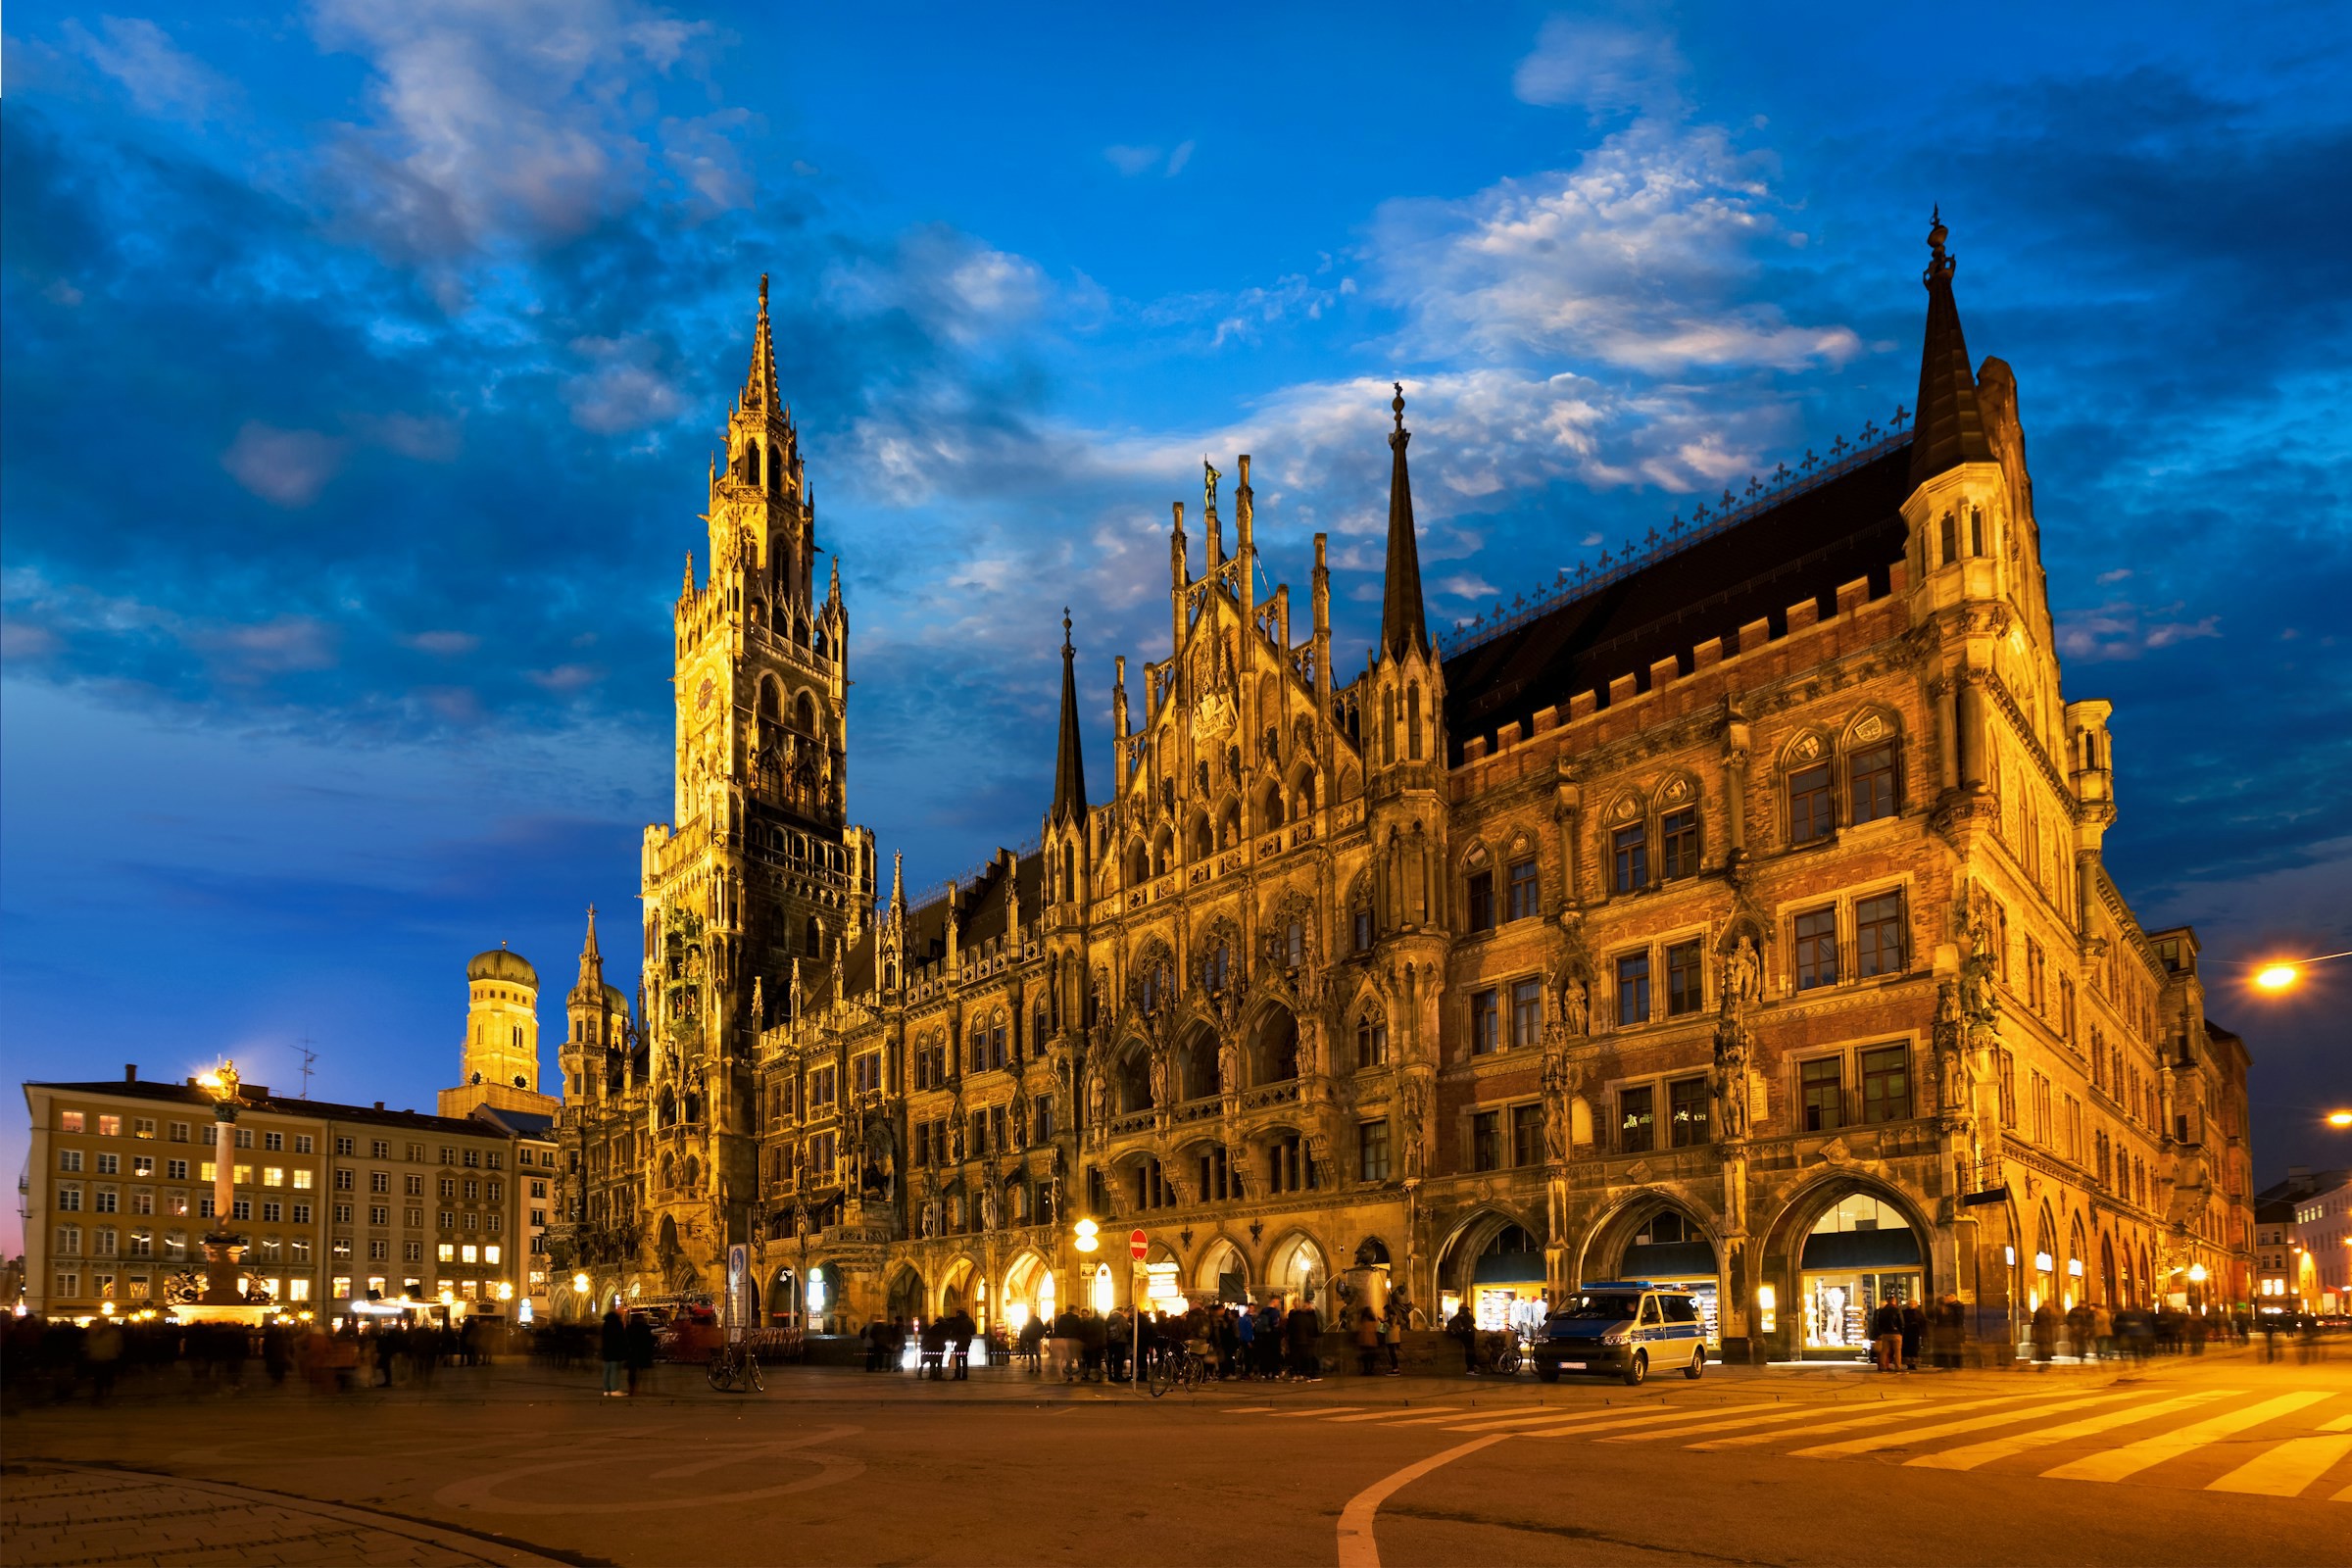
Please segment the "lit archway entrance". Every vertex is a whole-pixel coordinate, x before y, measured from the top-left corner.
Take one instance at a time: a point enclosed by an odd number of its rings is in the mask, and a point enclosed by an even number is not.
[[[1240,1303],[1250,1301],[1249,1273],[1246,1257],[1231,1242],[1219,1239],[1204,1250],[1194,1275],[1195,1293],[1221,1302]]]
[[[927,1315],[925,1307],[925,1283],[921,1275],[910,1266],[903,1265],[892,1277],[886,1298],[886,1313],[894,1323],[910,1325]]]
[[[1275,1297],[1320,1305],[1320,1294],[1329,1279],[1328,1264],[1319,1248],[1311,1239],[1301,1233],[1294,1235],[1278,1245],[1268,1262],[1265,1286]]]
[[[1831,1357],[1866,1351],[1871,1342],[1869,1322],[1880,1304],[1917,1302],[1924,1300],[1924,1251],[1917,1233],[1900,1211],[1865,1192],[1847,1194],[1819,1217],[1806,1237],[1801,1254],[1799,1311],[1804,1351]]]

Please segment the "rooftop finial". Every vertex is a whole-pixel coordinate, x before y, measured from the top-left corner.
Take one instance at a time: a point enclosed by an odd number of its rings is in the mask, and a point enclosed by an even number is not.
[[[1065,654],[1072,651],[1071,635],[1072,623],[1069,608],[1065,606],[1063,611],[1062,623],[1064,630],[1064,646]]]
[[[1401,417],[1405,405],[1401,381],[1394,383],[1395,395],[1392,404],[1396,430],[1402,430]]]
[[[762,309],[766,307],[768,299],[768,273],[762,272],[760,282],[760,298]]]
[[[1939,203],[1932,208],[1931,228],[1926,240],[1932,252],[1930,265],[1923,274],[1923,281],[1931,287],[1937,277],[1949,278],[1955,267],[1955,259],[1946,253],[1945,244],[1948,237],[1948,228],[1940,220]]]

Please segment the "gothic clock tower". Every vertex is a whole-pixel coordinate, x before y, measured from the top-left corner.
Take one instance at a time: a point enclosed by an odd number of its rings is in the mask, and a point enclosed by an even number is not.
[[[789,410],[779,397],[764,275],[749,371],[726,422],[726,466],[709,473],[708,576],[699,583],[691,553],[674,614],[675,824],[648,827],[643,852],[645,1026],[650,1044],[645,1244],[654,1269],[675,1290],[714,1289],[727,1245],[750,1240],[758,1227],[756,1061],[760,1028],[783,1020],[797,992],[796,970],[831,966],[871,915],[874,882],[872,834],[846,824],[847,616],[835,568],[817,602],[814,510]]]

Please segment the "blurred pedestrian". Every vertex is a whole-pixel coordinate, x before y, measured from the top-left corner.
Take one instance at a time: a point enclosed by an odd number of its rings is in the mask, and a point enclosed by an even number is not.
[[[1919,1369],[1921,1351],[1928,1328],[1926,1315],[1916,1300],[1906,1300],[1901,1307],[1900,1345],[1903,1370],[1914,1371]]]
[[[1355,1340],[1358,1353],[1360,1374],[1366,1376],[1374,1375],[1380,1358],[1381,1325],[1377,1315],[1368,1303],[1357,1308],[1358,1318],[1355,1329]]]
[[[1469,1305],[1465,1301],[1447,1323],[1446,1333],[1460,1344],[1464,1355],[1466,1375],[1475,1376],[1480,1375],[1476,1350],[1477,1326]]]
[[[657,1357],[656,1337],[650,1318],[643,1313],[635,1313],[628,1318],[625,1326],[624,1348],[627,1393],[633,1396],[640,1391],[640,1377],[644,1377],[646,1392],[651,1393],[653,1367]]]
[[[1870,1322],[1874,1361],[1878,1371],[1884,1373],[1901,1372],[1902,1368],[1902,1315],[1900,1307],[1891,1299],[1885,1299],[1874,1310]]]
[[[600,1327],[599,1345],[604,1373],[604,1397],[626,1397],[622,1383],[628,1354],[626,1327],[616,1306],[607,1310]]]

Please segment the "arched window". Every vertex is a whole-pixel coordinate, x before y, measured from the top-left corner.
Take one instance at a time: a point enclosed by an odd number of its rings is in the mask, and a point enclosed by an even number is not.
[[[1359,1016],[1356,1029],[1357,1070],[1365,1070],[1386,1065],[1388,1058],[1388,1028],[1384,1013],[1376,1006],[1367,1006]]]
[[[760,446],[755,440],[746,443],[741,456],[741,476],[746,483],[758,488],[761,483],[761,455]]]
[[[1261,829],[1277,828],[1283,825],[1285,819],[1283,796],[1279,785],[1270,783],[1265,790],[1260,825]]]
[[[1060,896],[1062,902],[1073,902],[1079,896],[1075,871],[1074,846],[1066,843],[1062,847]]]
[[[808,693],[804,692],[797,697],[794,707],[794,725],[805,734],[815,734],[816,722],[813,705]]]
[[[821,956],[823,952],[822,930],[818,918],[812,915],[807,919],[805,930],[806,952],[808,956]]]
[[[1406,710],[1408,736],[1408,755],[1411,760],[1420,760],[1423,756],[1422,718],[1421,696],[1419,686],[1415,683],[1408,686],[1406,697]]]
[[[1396,718],[1395,694],[1391,691],[1384,691],[1382,695],[1382,751],[1384,763],[1393,763],[1396,759],[1395,727]]]
[[[1205,988],[1211,996],[1222,995],[1228,984],[1230,976],[1230,949],[1226,941],[1220,940],[1209,950],[1203,972]]]
[[[784,464],[779,455],[772,455],[766,466],[766,489],[772,495],[781,494]]]

